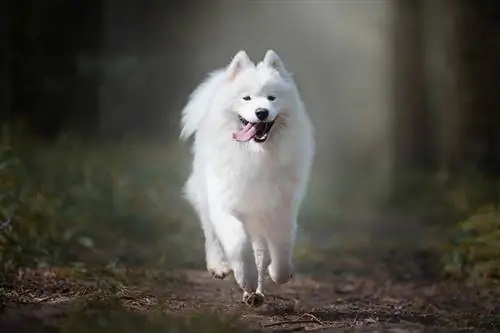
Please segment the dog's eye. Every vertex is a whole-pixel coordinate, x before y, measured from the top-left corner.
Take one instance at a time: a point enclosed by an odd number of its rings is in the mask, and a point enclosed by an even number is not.
[[[270,96],[267,96],[267,98],[269,101],[273,101],[277,98],[276,97],[272,95],[268,95]]]
[[[244,96],[242,99],[246,101],[250,101],[251,99],[251,97],[249,96]]]

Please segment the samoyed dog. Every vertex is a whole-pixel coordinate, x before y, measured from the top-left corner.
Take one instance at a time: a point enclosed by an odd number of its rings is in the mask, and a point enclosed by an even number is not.
[[[245,51],[238,52],[227,67],[213,72],[196,88],[182,112],[181,140],[194,136],[192,172],[184,187],[185,196],[197,213],[204,232],[207,270],[216,278],[222,279],[232,272],[237,283],[243,292],[243,302],[252,306],[260,306],[264,303],[263,282],[266,271],[276,284],[286,283],[292,276],[292,256],[296,233],[298,211],[306,190],[314,155],[314,141],[313,128],[294,81],[276,52],[268,50],[261,62],[256,65],[250,60]]]

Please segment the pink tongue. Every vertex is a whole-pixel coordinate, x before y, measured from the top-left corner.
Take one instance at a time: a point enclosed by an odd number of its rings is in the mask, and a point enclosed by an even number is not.
[[[248,141],[253,138],[256,132],[256,129],[254,125],[255,124],[249,123],[248,124],[238,131],[233,133],[233,139],[240,142],[244,142]]]

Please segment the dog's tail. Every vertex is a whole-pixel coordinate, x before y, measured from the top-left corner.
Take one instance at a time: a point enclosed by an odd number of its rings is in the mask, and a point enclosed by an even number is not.
[[[181,130],[180,137],[183,141],[189,139],[198,129],[204,118],[208,112],[214,96],[216,92],[227,78],[226,70],[222,69],[210,73],[207,79],[195,89],[191,95],[187,104],[182,111],[181,124]]]

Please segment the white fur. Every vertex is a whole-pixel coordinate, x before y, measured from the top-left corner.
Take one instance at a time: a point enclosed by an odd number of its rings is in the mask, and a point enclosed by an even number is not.
[[[314,153],[314,140],[312,124],[305,110],[294,81],[275,52],[269,49],[261,63],[255,66],[244,51],[238,52],[227,68],[215,71],[194,91],[182,113],[182,123],[181,138],[186,140],[194,135],[192,172],[184,188],[185,195],[198,214],[205,236],[205,245],[207,268],[213,275],[221,278],[232,272],[245,297],[257,294],[263,298],[262,283],[266,269],[274,283],[281,284],[287,282],[292,275],[292,255],[296,232],[298,210],[306,190]],[[269,109],[269,118],[276,121],[267,141],[260,143],[254,141],[240,142],[233,140],[232,135],[240,126],[239,115],[252,122],[256,121],[255,110],[258,106]],[[243,100],[242,96],[252,96],[251,102]],[[271,94],[277,98],[273,102],[266,97]]]

